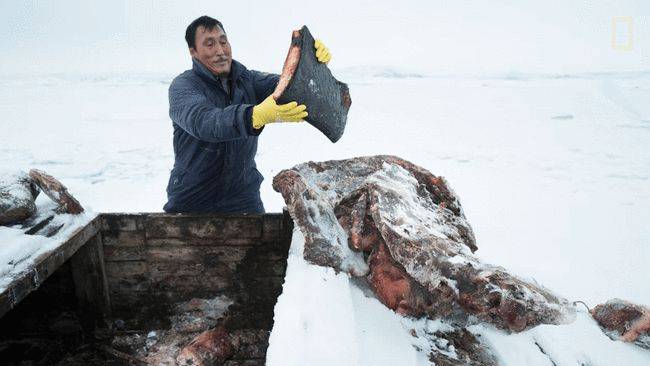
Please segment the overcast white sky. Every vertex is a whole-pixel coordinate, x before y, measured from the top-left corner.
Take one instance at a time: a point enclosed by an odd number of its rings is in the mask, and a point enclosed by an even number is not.
[[[84,73],[159,72],[175,74],[188,67],[189,61],[184,36],[185,27],[196,17],[206,14],[222,21],[231,40],[234,57],[249,67],[275,72],[280,71],[286,52],[291,30],[305,24],[330,47],[334,58],[331,66],[335,68],[364,65],[389,66],[405,70],[441,75],[449,74],[560,73],[650,70],[650,0],[586,1],[382,1],[274,1],[270,2],[238,1],[153,1],[3,0],[0,4],[0,74]],[[633,24],[631,50],[625,51],[612,49],[612,19],[616,16],[630,16]],[[622,27],[618,39],[627,39],[627,27]]]

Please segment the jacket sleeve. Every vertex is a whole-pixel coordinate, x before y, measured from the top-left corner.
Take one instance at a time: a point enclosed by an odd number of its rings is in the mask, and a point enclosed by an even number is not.
[[[250,70],[252,77],[258,104],[260,103],[270,95],[272,94],[276,87],[279,81],[280,75],[268,73],[252,70]]]
[[[257,135],[260,131],[254,131],[251,121],[252,105],[248,104],[231,105],[224,108],[217,107],[206,98],[199,88],[186,79],[175,79],[169,89],[169,115],[173,122],[185,131],[197,139],[209,142],[224,142],[244,138],[248,135]]]

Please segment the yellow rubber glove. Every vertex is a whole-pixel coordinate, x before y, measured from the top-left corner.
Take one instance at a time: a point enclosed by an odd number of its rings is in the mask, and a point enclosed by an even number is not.
[[[315,40],[314,46],[316,50],[316,56],[319,62],[328,64],[327,63],[331,60],[331,55],[328,48],[319,40]]]
[[[299,122],[308,116],[305,105],[298,105],[296,101],[285,104],[278,105],[272,95],[270,95],[261,103],[253,107],[252,118],[253,127],[258,130],[268,123],[283,122]]]

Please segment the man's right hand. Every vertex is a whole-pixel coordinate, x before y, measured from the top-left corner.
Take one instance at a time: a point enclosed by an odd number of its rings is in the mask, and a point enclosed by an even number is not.
[[[283,122],[299,122],[308,116],[305,105],[298,105],[296,101],[281,105],[278,105],[272,95],[268,97],[261,103],[253,107],[252,118],[252,124],[255,129],[259,129],[268,123]]]

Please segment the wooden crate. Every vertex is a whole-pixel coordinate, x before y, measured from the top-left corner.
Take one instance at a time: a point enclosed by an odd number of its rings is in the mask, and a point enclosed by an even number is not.
[[[234,301],[228,310],[227,328],[255,334],[256,344],[250,345],[248,355],[242,354],[233,364],[262,364],[273,322],[273,308],[282,288],[293,224],[287,212],[258,215],[201,215],[146,213],[118,213],[102,214],[75,234],[56,250],[41,257],[31,271],[13,283],[0,297],[0,340],[21,339],[21,332],[32,337],[36,333],[46,335],[48,327],[43,324],[43,314],[55,314],[59,306],[61,312],[76,312],[80,331],[87,335],[97,331],[144,332],[151,329],[166,329],[177,304],[194,299],[210,299],[223,295]],[[35,329],[25,324],[39,324]]]

